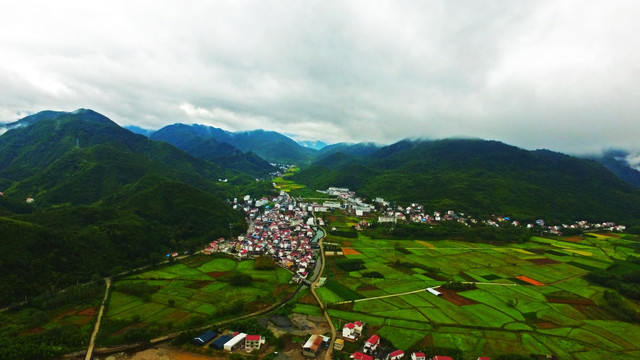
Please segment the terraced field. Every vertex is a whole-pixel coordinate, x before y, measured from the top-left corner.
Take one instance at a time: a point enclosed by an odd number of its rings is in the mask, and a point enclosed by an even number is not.
[[[327,283],[318,292],[338,328],[348,321],[363,320],[392,347],[406,349],[427,346],[459,348],[470,358],[482,355],[493,356],[506,353],[535,354],[554,354],[563,359],[640,358],[640,325],[623,322],[602,308],[604,288],[590,284],[582,277],[592,270],[605,268],[639,248],[636,237],[600,234],[577,239],[551,239],[535,237],[526,243],[501,246],[453,241],[371,240],[360,234],[357,239],[331,239],[341,243],[342,247],[356,250],[358,254],[329,258],[324,276],[328,277]],[[458,292],[444,291],[442,298],[423,291],[402,296],[375,298],[380,296],[410,292],[444,284],[448,279],[476,283],[476,289]],[[628,303],[636,309],[640,308],[637,303]],[[373,271],[381,276],[369,277]]]
[[[195,256],[178,263],[124,278],[116,282],[107,307],[106,320],[112,324],[121,324],[125,327],[130,326],[144,326],[152,323],[161,325],[171,323],[172,328],[188,327],[195,317],[211,322],[216,319],[255,311],[277,302],[294,291],[294,287],[289,284],[292,274],[281,268],[274,270],[257,270],[253,268],[254,260],[248,260],[240,262],[227,258],[212,258],[204,256]],[[128,285],[139,286],[148,286],[154,290],[148,299],[119,290]],[[248,286],[233,286],[228,278],[232,274],[250,275],[253,280]],[[112,333],[118,333],[122,328],[107,325]]]

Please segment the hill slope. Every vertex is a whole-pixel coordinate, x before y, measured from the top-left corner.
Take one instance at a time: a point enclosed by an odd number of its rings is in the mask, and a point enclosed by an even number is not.
[[[93,274],[106,275],[126,269],[158,262],[167,251],[192,250],[199,245],[229,233],[229,224],[234,224],[233,231],[242,232],[246,226],[243,216],[221,200],[239,192],[243,186],[256,186],[254,180],[190,155],[166,143],[156,142],[123,129],[105,117],[90,110],[80,110],[72,113],[46,112],[23,119],[0,137],[0,175],[3,194],[0,199],[0,251],[3,255],[0,265],[3,286],[0,290],[0,305],[90,279]],[[34,204],[25,204],[25,197],[34,197]],[[231,178],[228,183],[217,182],[220,177]]]
[[[220,165],[224,167],[236,170],[245,173],[254,177],[262,177],[276,170],[273,166],[252,152],[245,153],[229,143],[233,139],[227,133],[219,129],[196,125],[173,124],[165,127],[150,135],[153,140],[167,142],[185,151],[194,156]],[[224,139],[227,141],[216,140],[216,138]]]
[[[226,143],[244,152],[252,152],[269,162],[278,163],[296,163],[300,164],[310,162],[317,150],[303,147],[290,138],[276,132],[260,130],[233,133],[214,127],[199,125],[174,124],[165,127],[151,134],[152,139],[169,142],[180,148],[185,149],[201,139],[212,139],[219,143]]]
[[[153,141],[125,130],[107,118],[90,110],[80,110],[72,113],[58,113],[43,120],[32,122],[30,117],[20,120],[32,124],[13,129],[0,136],[0,183],[9,195],[35,198],[37,202],[52,204],[67,202],[73,204],[89,204],[127,184],[137,181],[146,174],[154,173],[166,178],[182,181],[207,191],[220,193],[223,189],[216,179],[235,177],[240,181],[249,182],[248,178],[243,180],[235,173],[181,151],[168,144]]]
[[[335,153],[341,152],[345,154],[358,157],[362,157],[367,156],[372,154],[382,147],[374,143],[358,143],[354,144],[348,143],[336,143],[325,147],[318,151],[317,158],[322,158]]]
[[[626,159],[631,155],[627,152],[622,150],[611,150],[603,153],[602,156],[593,157],[593,160],[600,162],[608,169],[622,180],[636,187],[640,188],[640,172],[630,166]]]
[[[568,221],[581,219],[638,222],[634,214],[640,213],[640,191],[623,182],[598,163],[544,150],[528,151],[494,141],[470,140],[411,141],[406,140],[382,148],[369,156],[347,162],[341,161],[337,167],[328,166],[325,159],[294,176],[294,180],[320,190],[330,185],[349,187],[366,196],[381,196],[391,200],[406,202],[422,202],[431,208],[444,210],[453,209],[477,215],[503,214],[524,220],[530,220],[541,217],[550,220]]]

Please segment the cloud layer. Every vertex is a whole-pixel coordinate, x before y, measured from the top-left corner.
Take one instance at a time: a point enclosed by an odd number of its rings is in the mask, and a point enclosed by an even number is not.
[[[295,135],[298,139],[319,139],[327,142],[350,141],[374,141],[386,144],[407,137],[437,138],[467,136],[495,139],[526,148],[546,148],[573,153],[587,153],[610,147],[635,148],[640,129],[640,24],[637,20],[640,4],[634,1],[593,1],[588,4],[578,1],[373,1],[259,1],[191,1],[183,3],[164,1],[55,1],[23,1],[0,5],[0,121],[10,121],[43,109],[66,110],[89,107],[121,123],[155,129],[174,122],[209,124],[231,130],[267,129]]]

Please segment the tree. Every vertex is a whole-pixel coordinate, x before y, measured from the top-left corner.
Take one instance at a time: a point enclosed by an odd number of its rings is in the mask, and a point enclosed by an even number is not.
[[[254,265],[254,269],[259,270],[271,270],[276,269],[276,264],[273,258],[270,256],[263,255],[256,258]]]
[[[253,279],[250,275],[239,273],[232,275],[229,280],[229,283],[233,286],[238,286],[236,287],[242,286],[246,286],[250,285]]]

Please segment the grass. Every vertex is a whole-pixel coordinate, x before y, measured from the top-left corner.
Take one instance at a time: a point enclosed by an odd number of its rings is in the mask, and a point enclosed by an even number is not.
[[[317,307],[319,306],[296,303],[294,307],[294,312],[297,313],[315,316],[322,316],[322,311]]]
[[[404,329],[391,326],[382,326],[377,332],[377,334],[392,344],[394,348],[401,349],[407,349],[426,336],[422,333],[413,331],[407,331]]]
[[[333,292],[325,286],[317,289],[316,292],[324,304],[330,304],[338,302],[345,301],[346,300],[342,298]]]

